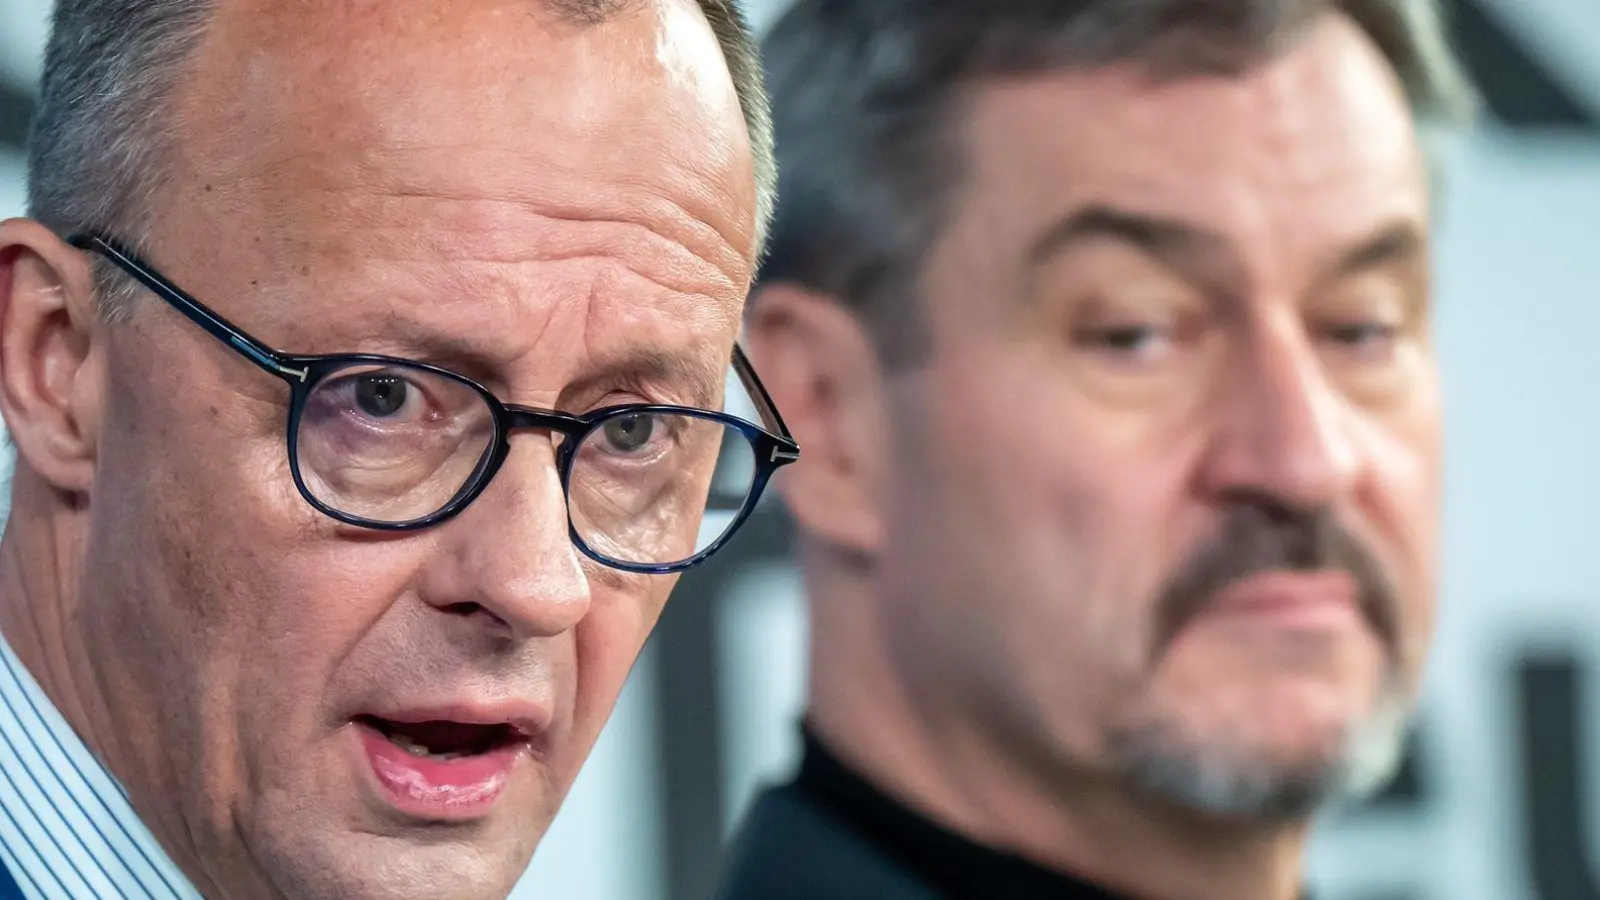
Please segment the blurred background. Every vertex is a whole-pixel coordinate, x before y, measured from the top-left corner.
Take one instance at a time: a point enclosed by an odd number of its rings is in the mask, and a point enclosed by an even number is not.
[[[1457,42],[1488,101],[1488,127],[1451,149],[1440,245],[1439,346],[1444,370],[1449,440],[1441,622],[1423,712],[1399,780],[1376,802],[1329,817],[1317,835],[1311,869],[1319,900],[1600,900],[1600,777],[1600,703],[1594,675],[1600,660],[1600,465],[1600,43],[1600,0],[1452,0]],[[581,900],[704,900],[721,845],[758,786],[786,776],[795,760],[805,672],[805,617],[799,585],[785,560],[789,530],[780,508],[770,504],[711,565],[683,579],[605,734],[516,896]],[[23,151],[49,0],[0,0],[0,219],[24,211]],[[763,28],[782,10],[783,0],[745,0],[746,9]]]

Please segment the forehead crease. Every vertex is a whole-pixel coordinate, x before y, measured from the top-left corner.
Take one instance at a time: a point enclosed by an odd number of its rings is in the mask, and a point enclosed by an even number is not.
[[[629,290],[698,296],[711,304],[728,305],[741,299],[748,274],[743,258],[703,235],[707,227],[666,204],[660,217],[637,214],[643,203],[629,204],[623,195],[599,185],[585,207],[564,207],[538,197],[419,194],[371,194],[340,191],[301,191],[288,206],[273,210],[266,218],[279,227],[269,237],[283,236],[288,246],[316,268],[339,267],[375,289],[432,295],[436,299],[527,299],[552,293],[536,285],[550,273],[578,266],[626,268],[644,281]]]
[[[423,175],[416,167],[392,166],[372,176],[381,184],[371,203],[377,207],[391,201],[398,212],[389,227],[402,234],[413,233],[439,250],[467,241],[475,259],[510,261],[534,256],[549,257],[610,252],[660,257],[664,277],[680,283],[687,274],[695,288],[705,289],[707,281],[720,281],[725,288],[742,290],[748,266],[735,244],[739,235],[726,233],[713,224],[714,211],[725,206],[707,199],[691,178],[681,178],[679,192],[645,180],[605,179],[551,165],[542,167],[540,180],[499,183],[462,170],[440,177]],[[433,228],[417,230],[413,206],[426,207]]]
[[[1247,235],[1321,242],[1362,237],[1381,220],[1425,215],[1426,197],[1420,157],[1404,95],[1382,57],[1355,32],[1333,23],[1286,54],[1239,76],[1182,78],[1158,82],[1131,66],[1013,78],[985,85],[968,124],[976,179],[1004,187],[993,202],[1015,203],[1029,197],[1051,217],[1092,202],[1108,202],[1184,219],[1211,222],[1232,237]],[[1322,226],[1331,232],[1320,236],[1308,233]]]
[[[527,270],[515,264],[458,260],[442,263],[405,258],[361,258],[349,271],[333,273],[334,281],[350,280],[349,299],[359,301],[333,319],[351,321],[385,336],[425,342],[447,341],[452,334],[479,332],[478,343],[523,352],[549,328],[573,324],[592,336],[622,332],[671,341],[677,331],[703,335],[735,321],[737,304],[727,298],[676,290],[609,258],[584,256]]]

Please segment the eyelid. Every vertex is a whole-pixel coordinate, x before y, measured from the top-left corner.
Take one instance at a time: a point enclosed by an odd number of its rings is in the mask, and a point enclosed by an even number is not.
[[[1166,323],[1211,316],[1216,313],[1215,298],[1195,286],[1164,275],[1137,277],[1110,282],[1102,281],[1065,298],[1064,310],[1074,322],[1092,324],[1126,322],[1130,321]]]
[[[1195,337],[1206,328],[1209,318],[1207,309],[1187,304],[1168,304],[1157,311],[1147,306],[1141,309],[1126,309],[1117,311],[1101,310],[1074,317],[1069,327],[1074,335],[1104,335],[1111,332],[1133,330],[1145,330],[1172,341],[1181,342]]]
[[[1397,322],[1415,321],[1425,317],[1429,306],[1427,287],[1406,276],[1403,271],[1381,268],[1353,273],[1340,280],[1327,291],[1321,292],[1311,308],[1322,312],[1325,317],[1336,319],[1383,314]]]
[[[1311,333],[1319,339],[1344,340],[1351,330],[1362,331],[1360,338],[1368,340],[1398,340],[1417,332],[1421,324],[1417,319],[1400,312],[1389,314],[1365,313],[1325,315],[1309,322]]]

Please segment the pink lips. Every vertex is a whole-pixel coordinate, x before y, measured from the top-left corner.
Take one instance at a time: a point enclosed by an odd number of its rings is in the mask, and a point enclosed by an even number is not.
[[[383,797],[396,811],[413,818],[436,821],[461,821],[485,817],[508,785],[519,759],[527,754],[530,745],[526,737],[513,730],[511,739],[495,743],[483,751],[446,758],[436,755],[418,755],[405,749],[369,722],[357,720],[354,724],[362,757]]]
[[[1354,578],[1347,573],[1338,571],[1316,572],[1274,572],[1246,578],[1229,586],[1217,595],[1204,614],[1210,616],[1250,617],[1284,627],[1322,629],[1361,624],[1363,620]]]

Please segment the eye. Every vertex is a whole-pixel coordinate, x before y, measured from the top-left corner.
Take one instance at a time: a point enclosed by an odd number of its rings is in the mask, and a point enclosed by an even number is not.
[[[1399,317],[1379,310],[1364,310],[1330,316],[1319,322],[1312,322],[1313,336],[1328,357],[1330,364],[1353,371],[1384,367],[1398,359],[1409,330]]]
[[[309,408],[321,414],[336,413],[350,421],[369,427],[398,427],[431,423],[443,416],[456,414],[470,400],[461,396],[463,390],[420,371],[414,372],[396,368],[369,368],[333,376],[315,388]]]
[[[413,389],[403,377],[389,373],[374,373],[355,377],[353,389],[354,401],[358,409],[365,414],[377,419],[389,418],[403,409],[411,395]]]
[[[1065,304],[1067,335],[1076,351],[1100,366],[1127,374],[1142,374],[1167,369],[1201,341],[1210,311],[1204,296],[1186,286],[1163,277],[1136,271]]]
[[[1195,350],[1202,340],[1205,326],[1203,312],[1174,309],[1138,309],[1112,312],[1100,312],[1075,325],[1071,332],[1072,343],[1079,351],[1088,353],[1102,365],[1131,374],[1164,370],[1177,363],[1186,352]]]
[[[624,416],[608,421],[601,427],[602,435],[608,450],[625,455],[635,454],[648,445],[659,428],[655,417],[645,414]]]
[[[1173,329],[1157,325],[1141,324],[1118,325],[1078,329],[1074,336],[1075,342],[1082,346],[1121,356],[1138,358],[1156,355],[1169,348],[1173,340]]]
[[[1326,328],[1326,336],[1337,344],[1360,351],[1391,343],[1398,337],[1399,328],[1388,322],[1371,321],[1373,322],[1353,322],[1333,324]]]
[[[1397,357],[1401,349],[1418,331],[1425,317],[1426,301],[1419,288],[1386,269],[1357,275],[1326,296],[1318,299],[1310,311],[1308,321],[1312,337],[1339,360],[1362,365],[1386,362]]]

